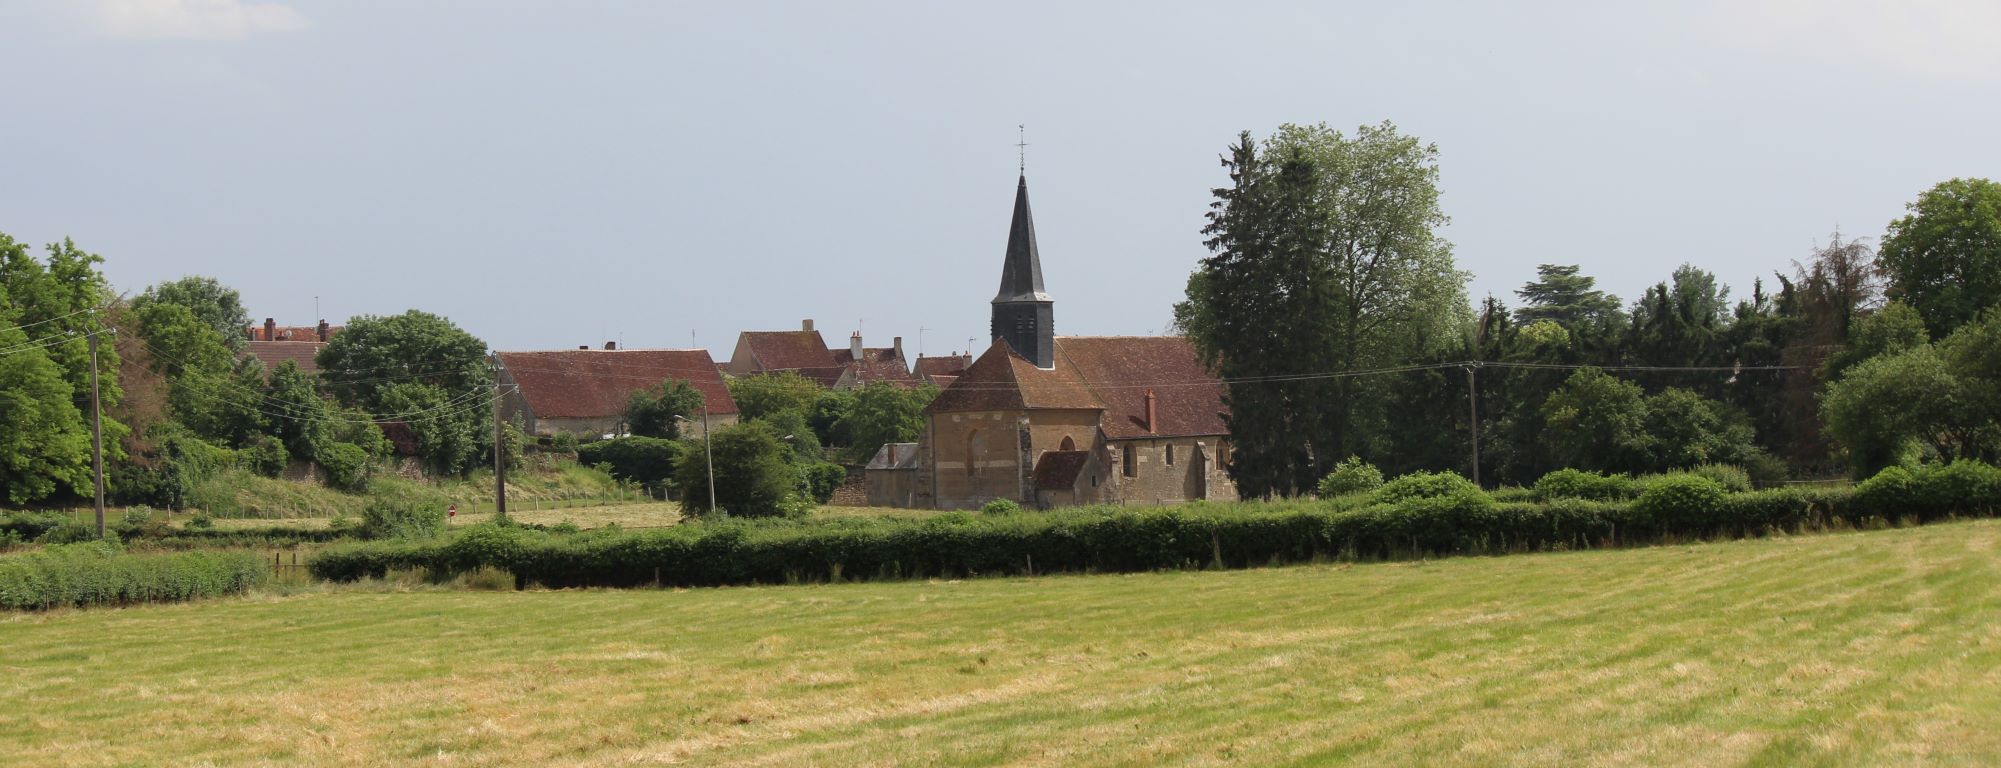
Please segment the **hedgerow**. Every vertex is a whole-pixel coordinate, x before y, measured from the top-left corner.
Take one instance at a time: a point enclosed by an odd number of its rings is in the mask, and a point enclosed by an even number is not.
[[[166,554],[127,554],[111,541],[48,546],[33,552],[0,556],[0,607],[9,610],[39,610],[67,606],[116,605],[179,601],[241,593],[265,580],[270,573],[260,557],[250,552],[203,551]]]

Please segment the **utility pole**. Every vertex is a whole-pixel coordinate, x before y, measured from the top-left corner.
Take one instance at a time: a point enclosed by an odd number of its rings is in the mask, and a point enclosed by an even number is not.
[[[1469,363],[1464,366],[1468,376],[1471,458],[1471,478],[1477,487],[1480,483],[1480,459],[1477,396],[1477,371],[1480,366],[1477,361]]]
[[[91,324],[88,333],[88,345],[90,364],[93,469],[95,492],[95,521],[97,538],[103,539],[106,533],[105,514],[105,488],[103,468],[97,329],[96,313],[90,315]]]
[[[708,486],[710,505],[708,509],[712,514],[716,508],[716,492],[714,480],[713,454],[711,445],[709,417],[705,402],[702,407],[703,433],[705,452],[705,462],[708,478]]]
[[[495,520],[503,520],[507,517],[506,502],[506,462],[504,452],[504,432],[503,428],[500,368],[496,359],[492,366],[494,378],[493,420],[494,426],[494,459],[496,482],[496,505]]]

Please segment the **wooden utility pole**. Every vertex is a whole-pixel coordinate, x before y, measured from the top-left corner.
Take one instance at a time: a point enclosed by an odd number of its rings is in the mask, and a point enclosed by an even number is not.
[[[1477,396],[1477,372],[1479,364],[1475,362],[1466,365],[1465,369],[1468,375],[1471,458],[1471,478],[1477,487],[1480,483],[1480,459]]]
[[[496,483],[496,520],[504,519],[507,515],[506,502],[506,458],[504,454],[504,434],[502,414],[502,387],[498,362],[493,365],[494,383],[493,417],[494,431],[494,456]]]
[[[103,469],[98,350],[96,317],[93,312],[88,333],[88,344],[90,367],[93,469],[95,496],[94,502],[96,534],[99,539],[103,539],[106,533],[105,508],[105,486]]]

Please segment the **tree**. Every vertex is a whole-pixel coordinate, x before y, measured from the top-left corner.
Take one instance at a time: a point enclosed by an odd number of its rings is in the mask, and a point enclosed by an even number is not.
[[[924,427],[923,411],[937,395],[937,388],[929,385],[913,388],[903,388],[884,382],[873,382],[857,390],[852,408],[843,419],[852,441],[847,454],[850,461],[867,462],[883,444],[915,441]]]
[[[634,392],[631,396],[624,415],[628,432],[633,435],[671,440],[678,439],[681,433],[680,419],[692,417],[700,413],[703,406],[703,394],[683,380],[666,379],[654,387]]]
[[[1271,377],[1309,372],[1325,373],[1405,363],[1425,355],[1427,345],[1460,346],[1472,321],[1464,297],[1465,274],[1453,268],[1449,244],[1433,233],[1446,220],[1438,205],[1437,150],[1385,124],[1361,127],[1351,138],[1324,126],[1286,125],[1260,146],[1245,132],[1223,160],[1232,186],[1216,189],[1204,234],[1211,253],[1188,280],[1187,299],[1176,307],[1176,324],[1189,335],[1213,372],[1226,379],[1234,457],[1229,467],[1242,495],[1306,494],[1334,464],[1378,439],[1384,421],[1358,417],[1381,410],[1380,396],[1350,377],[1277,381]]]
[[[1515,293],[1526,303],[1515,311],[1515,319],[1524,325],[1544,320],[1552,321],[1573,332],[1587,328],[1614,329],[1625,320],[1618,298],[1594,288],[1595,278],[1579,274],[1580,266],[1544,264],[1537,267],[1538,279],[1525,285]]]
[[[1589,470],[1631,472],[1645,467],[1653,447],[1647,433],[1647,410],[1644,393],[1638,385],[1616,379],[1596,368],[1584,368],[1576,371],[1549,397],[1541,408],[1545,425],[1544,440],[1560,466]]]
[[[321,380],[341,404],[367,412],[377,419],[406,422],[417,444],[417,452],[427,470],[435,474],[464,474],[481,464],[482,453],[491,448],[490,400],[492,379],[485,358],[485,344],[442,317],[415,310],[392,316],[363,316],[355,318],[318,353]]]
[[[2001,302],[2001,184],[1985,179],[1954,179],[1938,184],[1905,207],[1911,213],[1891,223],[1882,242],[1879,261],[1890,280],[1890,294],[1916,308],[1934,338],[1942,338],[1960,326],[1975,319],[1980,312]]]
[[[201,438],[230,446],[243,446],[251,437],[267,432],[263,377],[254,358],[238,360],[214,329],[181,304],[153,301],[138,307],[133,313],[154,368],[166,381],[168,407],[174,418]]]
[[[785,448],[778,433],[768,424],[753,420],[717,429],[712,435],[709,448],[713,453],[716,504],[730,515],[745,517],[775,516],[782,512],[781,504],[792,494],[797,483],[796,471],[785,461]],[[683,442],[682,456],[675,470],[676,484],[683,489],[683,509],[693,517],[713,511],[709,506],[709,460],[700,441]]]
[[[312,377],[300,370],[293,361],[285,361],[269,374],[266,386],[268,407],[276,414],[271,420],[271,432],[282,441],[292,456],[315,461],[324,447],[336,442],[334,425],[335,413],[330,403],[320,395]]]
[[[1898,464],[1924,449],[1947,459],[1959,456],[1974,436],[1966,413],[1964,388],[1932,345],[1926,344],[1903,352],[1871,358],[1854,366],[1839,380],[1829,386],[1822,402],[1822,417],[1829,435],[1847,450],[1855,478],[1866,477],[1887,466]]]
[[[732,398],[737,404],[740,418],[746,420],[760,418],[779,411],[792,410],[805,414],[812,413],[816,402],[827,391],[818,384],[790,370],[773,374],[762,374],[732,379],[728,384]]]
[[[18,349],[30,339],[26,333],[15,328],[11,313],[6,311],[5,288],[0,289],[0,349],[16,349],[0,357],[0,497],[15,505],[41,501],[60,491],[78,491],[91,485],[89,435],[83,417],[71,402],[72,390],[59,369],[40,349]]]
[[[46,264],[31,257],[25,245],[0,232],[0,285],[4,287],[16,326],[27,326],[31,332],[26,340],[37,343],[43,355],[57,366],[70,388],[72,405],[81,413],[88,413],[91,396],[91,363],[87,333],[102,326],[98,315],[111,304],[114,295],[97,266],[103,263],[102,257],[83,251],[68,239],[47,246]],[[107,338],[97,346],[98,386],[102,408],[108,413],[120,404],[123,393],[118,376],[120,361],[116,345]],[[107,416],[102,422],[106,460],[122,460],[121,440],[130,432],[125,425]]]
[[[160,283],[150,287],[133,300],[134,309],[143,312],[147,307],[159,304],[170,304],[186,308],[203,324],[215,332],[232,351],[241,350],[245,345],[250,319],[237,291],[221,284],[216,278],[201,276],[188,276],[177,280]]]
[[[1646,443],[1651,450],[1648,464],[1642,468],[1646,471],[1663,471],[1688,468],[1707,463],[1745,464],[1758,450],[1754,443],[1754,429],[1723,404],[1704,398],[1689,389],[1669,388],[1646,398],[1644,427]]]
[[[1837,380],[1850,368],[1870,358],[1906,351],[1925,344],[1929,338],[1922,317],[1907,304],[1893,300],[1873,313],[1867,314],[1854,323],[1845,347],[1828,358],[1823,371],[1823,379]]]

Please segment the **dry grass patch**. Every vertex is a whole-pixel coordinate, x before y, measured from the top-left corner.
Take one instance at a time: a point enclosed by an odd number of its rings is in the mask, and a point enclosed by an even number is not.
[[[1989,765],[2001,757],[2001,523],[1983,522],[1888,531],[1647,549],[1339,567],[701,590],[528,592],[394,591],[375,585],[229,602],[0,618],[0,753],[21,764],[452,765],[1271,765],[1340,763],[1426,765]]]

